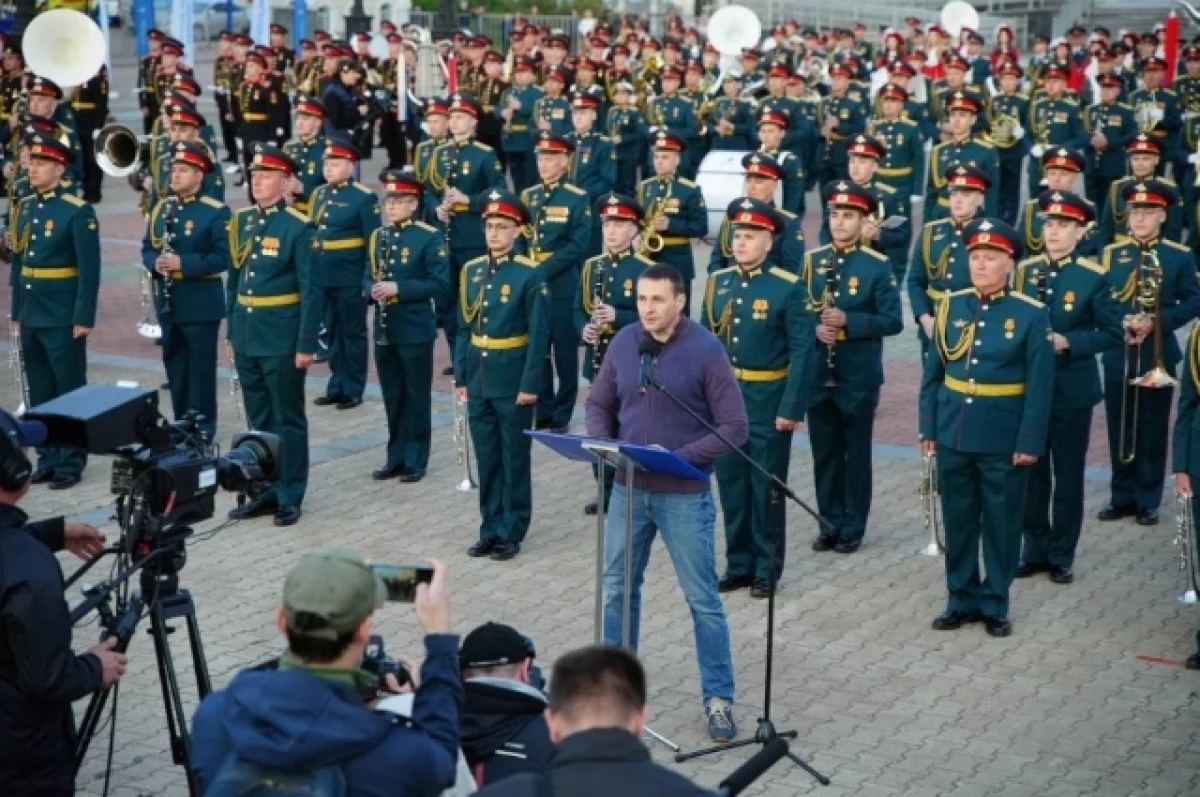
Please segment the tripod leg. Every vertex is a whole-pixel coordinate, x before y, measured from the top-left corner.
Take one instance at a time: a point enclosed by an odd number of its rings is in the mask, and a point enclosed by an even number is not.
[[[79,725],[75,757],[75,770],[78,774],[92,738],[102,715],[109,696],[113,691],[119,687],[119,682],[109,689],[105,689],[94,694]]]
[[[701,757],[734,749],[755,745],[759,743],[757,739],[745,739],[726,743],[702,749],[687,753],[679,753],[674,756],[674,762],[679,763]]]
[[[165,715],[167,723],[173,760],[184,767],[191,796],[198,795],[200,790],[190,763],[190,740],[188,734],[184,709],[167,636],[169,632],[162,604],[156,601],[151,610],[151,635],[154,641]]]
[[[831,780],[813,768],[795,754],[788,752],[787,757],[815,779],[822,785],[827,786],[831,784]]]
[[[197,683],[199,700],[203,700],[211,691],[211,683],[197,619],[193,609],[187,616],[188,632]]]

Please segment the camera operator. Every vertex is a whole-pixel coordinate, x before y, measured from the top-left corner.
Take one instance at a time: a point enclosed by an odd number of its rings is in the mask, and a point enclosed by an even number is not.
[[[545,774],[523,773],[477,791],[478,797],[664,797],[711,797],[711,793],[695,785],[679,774],[653,762],[641,738],[647,717],[645,672],[634,654],[613,646],[590,646],[567,654],[556,661],[551,680],[547,718],[551,739],[557,746]]]
[[[462,748],[478,784],[483,786],[521,772],[543,772],[553,751],[544,714],[548,702],[531,677],[534,653],[531,642],[510,626],[489,622],[477,628],[465,637],[459,655],[466,696],[462,724]]]
[[[288,641],[288,652],[276,662],[239,673],[225,691],[212,693],[198,708],[193,725],[193,763],[202,792],[216,782],[239,785],[245,794],[278,779],[309,775],[314,786],[343,778],[345,794],[436,795],[454,784],[463,688],[457,672],[457,637],[448,633],[450,605],[446,571],[442,563],[430,560],[434,573],[431,583],[417,586],[415,614],[426,635],[423,661],[410,724],[387,712],[375,712],[362,695],[376,690],[377,678],[360,668],[370,638],[373,618],[385,595],[383,584],[360,555],[337,549],[307,553],[287,575],[277,622]]]
[[[56,797],[74,794],[74,753],[76,742],[72,702],[115,683],[125,673],[126,657],[112,649],[115,639],[96,646],[77,656],[71,646],[71,626],[61,570],[52,552],[65,548],[83,559],[100,551],[105,538],[91,526],[66,522],[61,517],[32,524],[17,504],[29,490],[32,467],[22,449],[45,443],[45,428],[38,424],[23,424],[0,409],[0,790],[8,797]]]

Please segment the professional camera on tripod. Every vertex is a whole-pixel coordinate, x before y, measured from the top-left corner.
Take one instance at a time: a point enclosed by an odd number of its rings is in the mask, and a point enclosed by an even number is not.
[[[168,639],[171,620],[185,619],[200,700],[211,690],[194,604],[189,591],[179,588],[179,574],[187,562],[185,540],[194,533],[188,524],[205,521],[214,515],[214,498],[218,488],[238,493],[240,499],[260,493],[278,478],[279,440],[275,435],[252,431],[235,436],[231,450],[224,455],[197,429],[202,418],[195,413],[171,424],[158,411],[158,392],[135,387],[91,384],[27,411],[23,421],[44,424],[48,444],[84,449],[93,454],[114,454],[111,488],[116,497],[116,518],[121,530],[120,540],[88,561],[67,580],[68,589],[107,554],[117,557],[116,575],[110,580],[84,588],[85,601],[70,612],[73,625],[95,609],[106,637],[116,637],[116,649],[124,653],[140,621],[149,616],[173,760],[185,768],[191,793],[198,793],[191,765],[187,722]],[[76,754],[76,771],[80,768],[109,698],[117,693],[117,686],[95,694],[80,724]],[[130,593],[128,581],[139,574],[138,589]]]

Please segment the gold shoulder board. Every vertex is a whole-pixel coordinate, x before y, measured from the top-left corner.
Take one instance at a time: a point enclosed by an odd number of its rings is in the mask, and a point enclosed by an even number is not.
[[[770,267],[769,273],[790,283],[794,283],[800,280],[798,276],[778,267]]]
[[[693,188],[697,187],[697,184],[693,181],[687,178],[679,177],[677,179],[679,183],[685,186]]]
[[[79,207],[85,205],[85,201],[71,193],[64,193],[60,195],[61,199],[74,206]]]
[[[307,224],[310,223],[310,219],[307,215],[293,207],[288,207],[287,212],[291,215]]]
[[[1189,248],[1175,241],[1163,238],[1159,241],[1164,245],[1176,250],[1187,253],[1191,252]]]
[[[538,264],[536,261],[521,255],[517,255],[513,257],[514,262],[532,268],[537,268]]]
[[[218,208],[222,208],[226,206],[222,203],[217,201],[211,197],[207,196],[201,196],[200,199],[201,203],[211,207]]]
[[[437,228],[425,222],[421,221],[414,221],[413,226],[426,231],[431,232],[438,232]]]
[[[583,189],[573,184],[569,183],[564,183],[563,186],[568,191],[577,195],[582,195],[586,196],[587,192]]]
[[[1044,307],[1043,303],[1037,300],[1020,293],[1013,292],[1010,295],[1014,298],[1025,302],[1039,308]]]
[[[639,253],[635,255],[636,259],[648,265],[654,265],[655,263],[653,260]]]
[[[1092,260],[1085,258],[1078,258],[1075,262],[1079,265],[1095,273],[1102,275],[1106,274],[1108,270],[1106,267]]]

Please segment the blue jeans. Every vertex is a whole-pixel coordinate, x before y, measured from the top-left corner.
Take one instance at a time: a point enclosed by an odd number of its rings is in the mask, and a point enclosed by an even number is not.
[[[723,606],[718,594],[714,544],[715,509],[711,492],[697,493],[650,493],[635,489],[632,534],[633,556],[630,611],[630,649],[637,650],[641,603],[641,588],[656,532],[661,533],[692,615],[702,690],[704,702],[715,696],[732,702],[735,693],[728,627]],[[614,484],[605,527],[604,614],[604,641],[616,645],[621,643],[625,556],[626,508],[629,492],[624,485]]]

